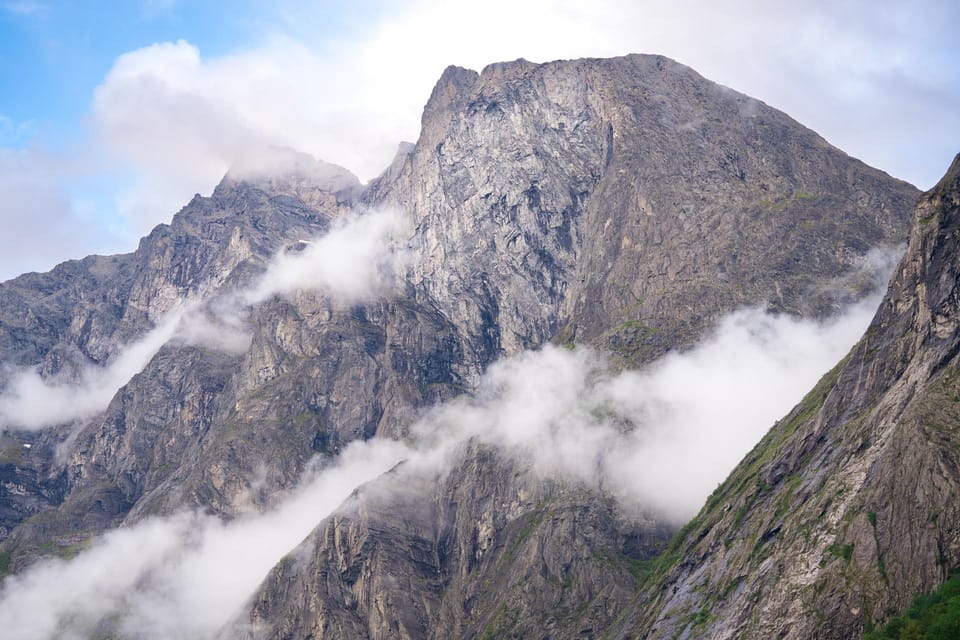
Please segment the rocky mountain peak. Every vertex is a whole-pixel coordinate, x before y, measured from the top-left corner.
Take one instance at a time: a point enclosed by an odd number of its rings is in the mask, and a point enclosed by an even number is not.
[[[450,64],[443,72],[434,87],[430,96],[425,105],[422,124],[426,125],[431,114],[440,113],[448,109],[457,102],[459,96],[466,92],[473,84],[479,76],[476,71]]]
[[[606,60],[590,59],[533,64],[524,60],[488,66],[481,74],[454,66],[445,70],[424,111],[422,136],[395,179],[377,182],[367,200],[409,212],[419,233],[412,240],[425,258],[416,264],[410,279],[434,299],[461,299],[470,310],[463,330],[475,335],[494,335],[475,319],[488,316],[498,325],[492,351],[515,351],[562,334],[565,341],[596,341],[629,359],[648,359],[691,339],[729,306],[763,304],[792,313],[827,312],[837,303],[811,286],[807,264],[822,274],[852,268],[881,237],[898,243],[917,190],[901,182],[893,200],[875,195],[889,177],[846,156],[809,130],[769,106],[707,80],[689,68],[659,56],[634,55]],[[721,292],[716,281],[752,283]]]
[[[960,249],[960,180],[960,154],[954,160],[948,172],[922,200],[916,211],[915,220],[921,231],[916,238],[912,238],[910,252],[925,255],[924,270],[916,276],[921,282],[926,283],[926,305],[931,313],[931,320],[937,329],[937,335],[943,337],[954,334],[955,326],[948,332],[947,323],[956,322],[958,312],[957,287],[960,276],[956,258]]]

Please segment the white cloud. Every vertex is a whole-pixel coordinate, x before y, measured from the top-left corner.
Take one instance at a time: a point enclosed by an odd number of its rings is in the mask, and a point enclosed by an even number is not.
[[[0,626],[10,638],[90,638],[104,619],[116,624],[124,638],[211,640],[239,611],[269,570],[354,490],[405,459],[404,469],[431,472],[441,471],[464,440],[475,438],[530,460],[533,470],[545,476],[571,478],[611,492],[625,503],[679,523],[692,515],[741,458],[855,342],[869,322],[878,301],[876,296],[849,307],[828,323],[769,315],[759,310],[743,310],[727,316],[704,342],[688,352],[671,354],[643,370],[610,374],[603,357],[588,349],[566,350],[550,346],[495,363],[482,377],[474,393],[437,406],[412,426],[406,443],[380,439],[350,444],[334,466],[307,474],[299,489],[277,500],[277,509],[225,523],[206,515],[182,514],[113,531],[71,561],[46,561],[20,575],[8,578],[0,590]],[[173,335],[180,335],[201,310],[219,323],[247,302],[312,285],[350,298],[379,281],[376,268],[356,279],[354,254],[368,264],[379,264],[385,240],[396,234],[397,215],[376,212],[344,223],[297,256],[279,256],[252,294],[244,292],[213,305],[184,307],[117,360],[137,363],[128,367],[115,363],[119,380]],[[883,283],[893,263],[885,253],[875,252],[864,259],[860,274]],[[392,477],[387,488],[405,480],[402,472]],[[46,398],[42,404],[57,405],[65,399]]]
[[[0,591],[0,627],[8,640],[75,639],[97,637],[98,625],[105,620],[114,620],[123,637],[150,640],[213,638],[218,630],[234,616],[269,570],[313,529],[316,523],[347,499],[353,489],[387,471],[410,452],[401,444],[391,441],[356,442],[347,447],[335,466],[306,476],[302,486],[273,511],[226,523],[202,514],[180,514],[164,519],[149,520],[110,532],[71,561],[48,560],[20,575],[5,578]]]
[[[357,89],[348,79],[349,73],[296,42],[278,37],[255,50],[203,61],[197,48],[185,42],[156,44],[121,56],[96,92],[92,115],[100,139],[115,156],[138,171],[139,180],[120,196],[118,206],[134,227],[142,231],[165,219],[195,192],[207,192],[237,160],[266,153],[273,147],[294,148],[322,159],[362,170],[368,179],[384,168],[398,141],[391,135],[374,143],[379,126],[370,113],[354,112],[350,96]]]
[[[163,521],[148,522],[129,530],[121,529],[107,534],[101,543],[89,551],[83,552],[70,562],[52,561],[41,564],[23,575],[6,578],[0,590],[0,618],[5,636],[19,640],[54,638],[73,640],[90,637],[97,622],[107,616],[116,605],[116,598],[132,587],[142,575],[160,560],[175,552],[181,544],[185,520],[181,517]]]
[[[692,353],[670,355],[646,372],[622,374],[598,389],[599,406],[614,406],[638,428],[608,451],[602,464],[608,488],[679,523],[694,515],[709,494],[780,417],[784,416],[830,367],[834,365],[860,336],[874,314],[878,297],[850,309],[845,315],[822,326],[784,316],[773,318],[757,310],[741,311],[725,319],[714,336]]]
[[[924,0],[906,7],[890,0],[868,3],[856,0],[797,3],[742,0],[712,5],[686,0],[668,3],[598,0],[587,6],[572,0],[457,2],[410,0],[350,14],[281,0],[262,29],[268,34],[255,45],[216,56],[205,55],[186,41],[156,43],[121,55],[96,90],[89,120],[93,124],[90,157],[113,157],[116,206],[134,238],[166,220],[195,193],[208,193],[239,155],[255,155],[269,147],[289,147],[346,167],[367,181],[386,167],[399,141],[417,138],[422,107],[443,68],[450,63],[479,69],[491,62],[522,57],[535,61],[639,52],[666,54],[716,80],[781,108],[853,155],[922,187],[931,187],[951,160],[960,139],[960,58],[951,26],[960,20],[960,5],[944,0]],[[73,251],[60,244],[47,246],[56,255],[82,255],[105,246],[96,233],[73,235]],[[17,250],[6,258],[12,273],[47,264]],[[32,177],[54,194],[60,175],[35,171]],[[0,213],[6,221],[25,214],[30,208],[8,206]],[[48,211],[66,221],[76,213],[61,205]],[[36,235],[25,245],[45,251]]]
[[[395,284],[397,275],[409,256],[402,246],[409,221],[399,211],[383,210],[338,219],[331,230],[320,238],[304,241],[302,250],[291,252],[282,252],[272,260],[266,272],[252,288],[241,297],[249,304],[255,304],[277,294],[284,295],[300,290],[319,290],[341,302],[351,303],[369,299],[386,292]]]
[[[108,247],[117,242],[117,237],[110,229],[97,228],[97,223],[84,208],[71,201],[69,194],[59,181],[66,175],[74,172],[74,167],[55,156],[33,148],[20,150],[0,147],[0,220],[4,228],[0,236],[0,281],[28,271],[49,269],[66,258],[80,258],[92,251]],[[0,131],[5,126],[0,120]]]
[[[195,309],[180,321],[172,338],[175,343],[208,348],[228,354],[240,355],[246,352],[250,345],[251,337],[247,323],[247,315],[234,295],[220,297],[215,297],[204,304],[198,304]]]
[[[13,372],[0,394],[0,429],[40,429],[92,416],[104,410],[118,390],[143,369],[164,344],[172,340],[180,344],[201,345],[229,353],[243,354],[249,346],[250,336],[245,322],[249,308],[275,295],[290,295],[300,290],[318,291],[339,303],[352,304],[389,293],[408,256],[404,245],[407,221],[399,211],[370,211],[338,219],[327,233],[317,238],[303,240],[299,251],[281,252],[271,261],[266,271],[251,288],[220,295],[213,291],[206,299],[182,302],[141,339],[120,348],[105,367],[81,366],[79,380],[44,379],[34,368]]]
[[[678,523],[693,515],[706,497],[778,418],[782,417],[851,346],[867,326],[878,301],[876,297],[851,307],[841,316],[824,324],[782,316],[773,317],[757,309],[739,311],[723,319],[715,333],[690,352],[671,354],[643,370],[607,376],[602,356],[582,348],[571,352],[551,346],[494,364],[484,377],[475,397],[460,399],[439,408],[413,431],[437,435],[455,432],[479,438],[512,452],[523,451],[544,475],[567,475],[609,490],[630,505],[649,510]]]
[[[491,62],[524,57],[535,61],[636,52],[663,53],[693,66],[708,77],[765,100],[800,119],[849,152],[924,187],[933,184],[951,159],[960,131],[960,94],[956,81],[960,66],[946,36],[950,21],[937,16],[959,12],[930,1],[925,9],[905,11],[894,3],[763,3],[745,0],[710,7],[690,0],[668,3],[598,0],[588,7],[566,0],[519,3],[499,0],[481,3],[417,0],[382,11],[341,42],[320,26],[329,19],[323,9],[316,13],[297,5],[300,39],[275,34],[254,48],[208,58],[186,41],[156,44],[122,55],[97,90],[92,117],[103,143],[140,176],[121,196],[118,204],[139,231],[165,219],[194,192],[208,192],[239,154],[273,145],[293,148],[349,168],[366,180],[384,170],[399,141],[416,139],[421,109],[443,68],[451,63],[478,69]],[[324,40],[308,39],[311,20]]]
[[[0,590],[0,625],[10,639],[88,638],[101,620],[113,620],[125,638],[208,640],[237,615],[270,569],[356,488],[405,460],[404,470],[432,473],[445,467],[462,441],[473,437],[530,460],[535,471],[547,476],[573,478],[613,492],[626,503],[679,522],[693,514],[709,493],[753,445],[858,338],[872,314],[874,300],[850,308],[843,316],[823,325],[745,309],[724,319],[713,336],[690,352],[668,356],[645,370],[610,375],[601,356],[583,348],[571,351],[550,347],[496,363],[483,377],[475,394],[438,406],[413,427],[407,443],[381,439],[350,444],[334,466],[306,476],[300,488],[284,498],[274,510],[225,523],[207,515],[185,514],[145,522],[110,533],[71,561],[48,561],[6,580]],[[387,490],[405,479],[403,471],[381,486]]]
[[[78,381],[49,380],[41,377],[35,369],[22,370],[11,375],[7,385],[0,394],[0,429],[39,429],[92,416],[106,408],[116,392],[145,367],[148,362],[175,333],[184,311],[180,309],[171,313],[141,339],[120,349],[117,355],[104,367],[89,365],[82,368]]]

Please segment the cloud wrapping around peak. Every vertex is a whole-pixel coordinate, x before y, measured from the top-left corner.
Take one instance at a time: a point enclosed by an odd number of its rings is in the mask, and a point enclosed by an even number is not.
[[[120,211],[137,231],[143,232],[169,217],[192,193],[209,191],[230,167],[254,157],[269,155],[276,148],[294,149],[328,161],[364,168],[363,177],[370,178],[384,168],[389,157],[374,151],[354,119],[347,124],[339,118],[323,119],[338,102],[337,80],[345,72],[299,43],[281,37],[250,51],[204,60],[195,46],[183,41],[156,44],[122,55],[96,91],[91,114],[100,141],[119,161],[136,168],[139,178],[117,199]],[[359,160],[372,157],[386,157],[374,171]],[[373,146],[387,146],[384,140]]]
[[[796,4],[736,0],[716,6],[687,0],[666,3],[647,0],[597,0],[588,6],[569,0],[458,2],[415,0],[351,11],[282,0],[259,12],[256,21],[264,29],[253,43],[215,56],[182,39],[151,44],[120,54],[93,94],[88,116],[89,138],[68,154],[82,157],[92,183],[63,185],[75,169],[50,171],[39,162],[28,163],[37,198],[54,194],[63,202],[43,203],[44,214],[73,229],[55,247],[42,244],[51,225],[29,225],[17,233],[45,256],[20,251],[14,242],[0,256],[0,274],[51,266],[56,258],[123,249],[158,223],[164,222],[196,193],[208,193],[237,160],[279,146],[344,166],[366,182],[387,168],[399,140],[416,140],[423,106],[446,65],[480,69],[493,62],[521,58],[534,61],[623,55],[631,52],[663,54],[693,67],[706,77],[782,109],[852,155],[923,188],[932,186],[952,159],[960,130],[960,47],[950,28],[960,20],[960,5],[950,0],[920,0],[908,6],[889,0],[869,3],[817,0]],[[11,193],[0,215],[9,222],[30,216],[33,198],[21,198],[5,188],[0,170],[0,194]],[[89,234],[72,221],[78,216],[89,216]]]

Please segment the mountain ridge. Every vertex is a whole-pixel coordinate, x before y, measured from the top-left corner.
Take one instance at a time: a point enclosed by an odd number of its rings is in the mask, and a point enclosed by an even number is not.
[[[704,637],[775,635],[779,637],[855,637],[905,609],[917,594],[934,590],[960,562],[960,535],[957,530],[958,459],[957,418],[952,398],[958,354],[956,323],[956,229],[960,213],[960,154],[941,181],[918,202],[909,248],[865,337],[795,410],[776,426],[707,502],[707,506],[674,542],[676,560],[667,563],[665,576],[654,582],[647,593],[652,603],[638,605],[645,614],[634,631],[646,637],[670,637],[683,631],[681,610],[709,610],[710,618],[701,620],[696,632]],[[710,596],[688,607],[693,583]],[[774,563],[763,569],[757,565],[769,557]]]

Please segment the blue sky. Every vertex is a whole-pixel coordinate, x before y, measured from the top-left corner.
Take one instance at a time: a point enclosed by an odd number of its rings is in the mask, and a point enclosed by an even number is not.
[[[196,43],[211,55],[217,55],[251,41],[258,35],[247,21],[235,18],[233,12],[220,13],[215,2],[193,2],[177,5],[113,2],[44,2],[34,1],[4,2],[0,14],[0,113],[11,121],[13,132],[8,131],[4,144],[23,145],[36,135],[46,144],[56,144],[59,137],[77,135],[77,127],[89,107],[91,92],[103,79],[118,55],[150,43],[183,38]]]
[[[125,2],[0,0],[0,225],[0,279],[94,252],[128,251],[153,225],[165,221],[196,192],[208,194],[230,164],[263,145],[290,146],[349,168],[366,181],[386,166],[400,140],[416,140],[421,108],[442,68],[453,63],[478,69],[493,61],[523,57],[534,61],[638,52],[664,54],[691,66],[707,77],[779,107],[852,155],[923,188],[931,187],[960,147],[960,46],[953,30],[960,21],[960,4],[953,0],[902,2],[847,0],[728,0],[724,2],[628,0],[532,0],[351,2],[151,0]]]
[[[118,56],[153,43],[184,40],[198,46],[206,56],[218,56],[255,45],[276,32],[320,41],[334,33],[349,33],[361,14],[354,2],[319,2],[302,4],[312,18],[321,13],[324,19],[298,23],[298,3],[233,0],[229,3],[207,0],[77,1],[14,0],[0,3],[0,115],[8,119],[7,128],[0,133],[0,144],[18,146],[39,138],[44,144],[57,145],[59,140],[79,135],[78,127],[89,108],[92,90],[102,81]]]

